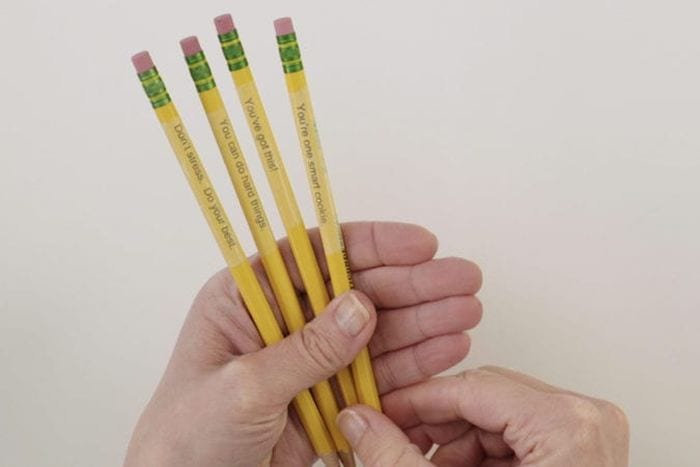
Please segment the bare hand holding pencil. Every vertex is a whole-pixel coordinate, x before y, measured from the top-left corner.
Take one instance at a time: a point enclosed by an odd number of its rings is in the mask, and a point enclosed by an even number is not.
[[[481,305],[474,295],[481,285],[481,273],[473,263],[457,258],[433,259],[437,246],[435,237],[422,227],[392,223],[350,223],[343,226],[356,291],[336,298],[324,313],[299,332],[264,350],[254,325],[227,270],[218,273],[205,285],[194,302],[161,382],[135,429],[127,456],[126,466],[200,465],[229,467],[259,465],[271,456],[272,465],[312,465],[315,455],[298,419],[288,411],[288,404],[299,391],[327,378],[346,366],[365,345],[369,345],[381,397],[424,380],[450,367],[464,358],[469,348],[469,338],[462,332],[475,326],[481,318]],[[302,281],[288,245],[284,240],[281,247],[291,275],[305,302]],[[253,261],[254,267],[271,303],[276,307],[259,262]],[[311,238],[318,257],[322,259],[320,238],[317,231],[312,231]],[[328,279],[326,266],[321,261],[324,276]]]

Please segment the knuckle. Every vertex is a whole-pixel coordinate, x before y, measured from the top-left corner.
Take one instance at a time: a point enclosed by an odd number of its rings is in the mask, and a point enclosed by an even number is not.
[[[377,375],[377,379],[384,382],[383,385],[391,390],[401,387],[401,379],[398,374],[396,368],[384,359],[378,359],[373,362],[374,371]]]
[[[466,370],[458,374],[457,377],[461,380],[458,384],[460,393],[461,393],[458,404],[461,410],[463,401],[471,400],[475,395],[476,388],[485,383],[492,382],[502,377],[496,373],[490,371],[484,367]]]
[[[306,360],[312,364],[322,372],[330,374],[334,373],[338,368],[346,363],[338,349],[336,349],[331,340],[323,331],[314,326],[306,326],[300,333],[300,339],[298,339],[300,353],[303,355]]]
[[[629,439],[629,428],[626,414],[617,406],[609,402],[567,392],[549,394],[545,396],[551,417],[546,417],[547,424],[559,440],[565,440],[565,444],[574,452],[589,452],[593,449],[599,450],[610,444],[613,439],[622,446],[626,446]]]
[[[491,370],[498,367],[490,366],[483,366],[478,368],[466,370],[457,375],[462,379],[468,384],[474,383],[480,381],[491,378],[498,377],[498,375]]]
[[[593,426],[600,425],[603,420],[602,413],[598,406],[591,400],[571,394],[563,393],[555,396],[567,417],[570,420],[581,426]]]
[[[214,314],[213,312],[216,308],[217,302],[221,300],[222,293],[235,299],[239,298],[237,289],[235,284],[231,278],[227,269],[222,269],[209,278],[199,291],[196,296],[192,304],[190,313],[199,316],[208,317]]]
[[[570,435],[571,442],[583,449],[601,443],[603,435],[605,422],[605,418],[600,408],[593,400],[566,393],[555,395],[559,407],[564,418],[563,422],[566,430]]]
[[[623,409],[611,402],[607,401],[600,401],[604,412],[607,416],[613,426],[620,432],[625,434],[627,437],[629,433],[629,421],[627,416]]]
[[[493,365],[486,365],[478,368],[478,370],[479,370],[486,373],[498,373],[503,368]]]

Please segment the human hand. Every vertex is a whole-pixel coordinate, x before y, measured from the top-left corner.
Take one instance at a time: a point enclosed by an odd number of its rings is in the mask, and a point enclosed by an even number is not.
[[[457,258],[433,259],[437,246],[435,237],[424,229],[413,225],[393,223],[348,223],[343,229],[356,291],[333,300],[323,315],[281,342],[265,349],[228,270],[219,271],[200,291],[184,324],[164,376],[135,428],[126,458],[125,466],[258,466],[271,456],[272,465],[297,466],[310,465],[316,457],[295,413],[288,414],[288,404],[299,391],[329,377],[349,364],[360,349],[369,343],[379,392],[385,397],[398,389],[421,381],[450,367],[464,358],[469,348],[469,338],[462,331],[474,327],[481,318],[481,305],[473,295],[480,288],[481,274],[474,264]],[[280,246],[294,284],[299,290],[302,303],[306,302],[300,277],[287,242],[282,240]],[[340,311],[357,310],[367,321],[350,331],[343,331],[336,320]],[[253,260],[254,267],[273,307],[278,312],[259,260]],[[327,274],[318,233],[315,229],[310,235],[326,278]]]
[[[420,466],[545,467],[578,466],[619,467],[628,465],[629,428],[624,413],[611,403],[560,389],[518,372],[496,367],[485,367],[464,372],[456,376],[438,378],[388,394],[383,400],[385,416],[365,406],[356,406],[342,411],[339,417],[340,428],[366,467]],[[440,445],[429,461],[423,456],[434,444]]]

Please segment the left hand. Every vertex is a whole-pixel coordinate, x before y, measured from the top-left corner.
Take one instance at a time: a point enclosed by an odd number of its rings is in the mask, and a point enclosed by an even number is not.
[[[271,456],[272,465],[312,465],[315,455],[296,415],[288,416],[288,405],[297,392],[331,376],[349,363],[363,346],[369,344],[379,391],[383,397],[395,390],[422,381],[454,365],[466,356],[470,341],[463,331],[474,327],[481,318],[481,305],[474,296],[481,284],[480,270],[472,263],[458,258],[433,259],[437,246],[435,237],[423,228],[414,225],[378,222],[374,223],[350,223],[342,226],[357,292],[334,299],[323,315],[274,346],[264,348],[227,268],[213,276],[199,293],[186,320],[163,378],[135,428],[126,459],[126,466],[256,466]],[[348,299],[362,303],[367,313],[367,322],[356,334],[344,332],[334,317]],[[303,291],[299,274],[286,240],[280,245],[294,283]],[[270,289],[259,261],[252,261],[264,289],[269,293]],[[323,257],[318,231],[314,229],[310,233],[319,260]]]

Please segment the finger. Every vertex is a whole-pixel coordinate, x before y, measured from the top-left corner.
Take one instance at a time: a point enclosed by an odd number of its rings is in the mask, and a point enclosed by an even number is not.
[[[285,453],[284,460],[287,465],[298,465],[309,466],[314,464],[314,460],[317,456],[296,410],[291,406],[288,415],[288,420],[272,452]]]
[[[373,360],[373,368],[376,376],[378,391],[382,394],[422,381],[436,374],[446,370],[462,360],[468,353],[470,345],[470,339],[468,335],[460,333],[441,336],[429,339],[414,346],[387,353]]]
[[[443,258],[409,266],[388,266],[365,270],[354,274],[355,287],[368,295],[378,308],[399,308],[459,295],[473,295],[480,289],[482,280],[481,273],[478,267],[472,262],[459,258]]]
[[[480,370],[495,373],[523,384],[543,392],[552,393],[557,393],[566,392],[566,391],[537,379],[533,377],[517,371],[506,368],[488,365],[486,366],[480,367]]]
[[[366,296],[356,291],[351,291],[333,300],[324,313],[303,328],[274,345],[253,353],[242,356],[235,362],[239,368],[242,364],[246,369],[246,374],[256,382],[266,402],[272,405],[287,405],[300,391],[328,378],[348,365],[369,340],[376,324],[376,316],[373,306]]]
[[[480,445],[481,445],[486,457],[497,458],[508,458],[513,456],[513,451],[503,438],[502,433],[491,433],[480,429],[476,429]]]
[[[172,365],[182,366],[198,371],[205,368],[224,365],[230,361],[233,355],[259,350],[263,345],[255,326],[246,312],[245,306],[228,268],[220,271],[210,278],[197,295],[183,325],[174,350]]]
[[[465,420],[489,432],[502,433],[509,422],[522,420],[530,416],[542,407],[547,407],[545,394],[520,383],[491,372],[479,370],[468,370],[457,376],[435,378],[419,385],[401,389],[386,395],[382,400],[384,412],[402,427],[408,427],[423,423],[435,424],[458,420]]]
[[[338,418],[339,427],[364,465],[388,467],[397,466],[409,466],[424,467],[432,465],[423,456],[418,447],[410,443],[406,435],[385,416],[365,406],[353,406],[352,408],[343,410]]]
[[[510,459],[513,455],[513,451],[503,439],[502,435],[486,432],[475,427],[462,435],[446,443],[442,443],[432,456],[431,461],[439,466],[448,466],[457,465],[461,466],[465,464],[465,459],[468,459],[466,465],[480,465],[484,458],[505,459]]]
[[[437,238],[428,230],[420,226],[412,224],[392,222],[358,222],[356,223],[346,223],[342,225],[344,239],[350,263],[351,270],[358,271],[385,265],[408,265],[423,262],[433,257],[437,250]],[[315,241],[315,245],[320,245],[321,241]]]
[[[455,296],[432,302],[428,302],[400,309],[379,311],[375,333],[369,344],[370,351],[373,356],[378,356],[385,353],[419,343],[433,337],[449,334],[462,332],[476,326],[482,317],[482,307],[480,301],[474,296]]]
[[[433,257],[437,249],[437,238],[425,228],[412,224],[389,222],[352,222],[342,224],[342,230],[351,270],[356,271],[387,265],[402,265],[417,264],[428,260]],[[296,286],[303,291],[303,284],[287,238],[279,242],[280,248],[287,263],[288,268]],[[309,229],[309,236],[324,277],[328,279],[328,272],[318,228]]]
[[[439,447],[431,457],[431,462],[437,466],[442,467],[447,467],[480,466],[485,456],[484,452],[478,440],[478,429],[472,428],[467,431],[457,438]]]
[[[551,385],[529,375],[511,369],[494,366],[485,366],[480,368],[481,370],[488,371],[495,373],[519,382],[532,388],[547,393],[554,394],[558,393],[563,394],[568,394],[588,400],[595,403],[599,403],[599,400],[583,394]]]
[[[411,442],[417,445],[423,453],[427,453],[431,449],[434,444],[441,445],[446,444],[462,436],[473,427],[466,421],[461,420],[437,425],[423,424],[403,430],[406,434]]]

